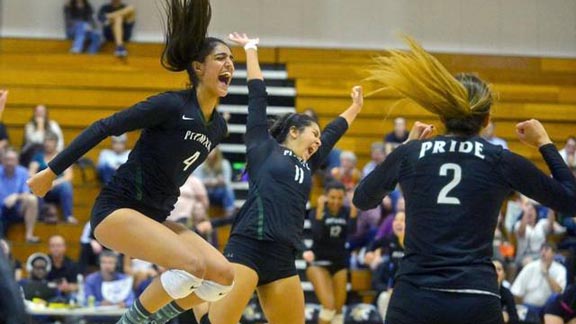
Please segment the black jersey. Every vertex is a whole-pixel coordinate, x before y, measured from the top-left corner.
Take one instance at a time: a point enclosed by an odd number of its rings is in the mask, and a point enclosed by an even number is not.
[[[310,217],[313,242],[312,250],[317,260],[332,260],[336,259],[347,258],[348,254],[346,245],[349,234],[355,231],[356,227],[356,218],[350,218],[350,208],[344,206],[340,208],[339,212],[335,215],[331,215],[326,205],[321,219],[316,219],[316,210],[314,210]]]
[[[64,150],[49,163],[50,168],[58,175],[75,161],[109,135],[119,135],[132,130],[143,129],[139,138],[126,163],[119,168],[111,181],[103,191],[117,196],[169,214],[179,195],[179,189],[195,168],[204,161],[209,153],[227,135],[227,126],[222,116],[214,110],[210,121],[206,122],[199,107],[194,89],[175,92],[167,92],[154,96],[127,109],[94,123],[85,130]]]
[[[231,235],[245,236],[259,240],[274,241],[292,246],[300,250],[304,249],[302,241],[303,225],[306,213],[306,204],[311,188],[311,173],[318,168],[338,140],[347,130],[348,124],[344,118],[338,117],[326,127],[322,133],[321,140],[322,144],[316,153],[306,162],[301,160],[289,149],[280,145],[269,133],[266,113],[267,103],[267,94],[263,80],[250,80],[248,84],[249,90],[249,111],[247,120],[245,140],[247,147],[247,170],[249,177],[249,193],[246,201],[240,210],[234,222]]]
[[[464,138],[439,136],[429,140],[414,141],[399,147],[380,165],[359,184],[354,195],[354,204],[361,209],[370,209],[377,205],[388,192],[393,190],[399,181],[405,197],[406,205],[406,215],[405,258],[401,261],[397,280],[407,280],[420,287],[472,292],[479,291],[499,295],[495,270],[491,262],[493,237],[500,207],[511,190],[516,190],[537,201],[556,210],[576,213],[576,183],[572,174],[552,144],[541,146],[540,151],[555,179],[550,178],[523,157],[489,143],[479,137]]]

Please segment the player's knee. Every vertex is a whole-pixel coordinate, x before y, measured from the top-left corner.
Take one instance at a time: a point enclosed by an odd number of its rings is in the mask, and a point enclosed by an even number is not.
[[[25,194],[22,198],[22,203],[27,207],[33,207],[38,206],[38,200],[34,195],[30,194]]]
[[[200,286],[195,290],[195,294],[201,299],[208,302],[215,302],[225,297],[233,288],[234,282],[232,282],[229,284],[220,284],[210,280],[204,280]]]
[[[181,257],[181,261],[176,264],[170,268],[176,269],[180,269],[189,273],[199,278],[204,278],[206,273],[206,264],[205,260],[201,257],[193,253],[187,253]]]
[[[320,311],[319,316],[320,320],[327,322],[331,322],[333,318],[334,318],[336,314],[336,310],[332,309],[328,309],[324,307],[322,307]]]
[[[218,266],[217,271],[216,269],[217,274],[214,278],[214,281],[224,285],[231,285],[234,281],[235,272],[233,267],[231,263],[227,261],[224,262]]]
[[[163,288],[170,297],[174,299],[179,299],[183,298],[187,296],[198,289],[203,283],[203,279],[197,277],[183,270],[172,269],[167,271],[166,271],[160,276],[160,280]]]

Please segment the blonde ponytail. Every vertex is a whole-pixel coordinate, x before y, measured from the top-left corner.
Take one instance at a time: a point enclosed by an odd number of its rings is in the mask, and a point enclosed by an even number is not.
[[[382,83],[383,87],[378,90],[392,89],[398,92],[405,98],[412,100],[425,109],[441,117],[445,120],[452,119],[466,119],[474,116],[478,117],[488,115],[492,101],[492,93],[489,87],[477,77],[472,76],[465,81],[475,81],[469,84],[462,82],[460,78],[455,78],[438,60],[428,53],[413,39],[408,36],[404,37],[411,50],[407,52],[392,49],[389,56],[377,57],[375,66],[370,70],[370,76],[366,79]]]

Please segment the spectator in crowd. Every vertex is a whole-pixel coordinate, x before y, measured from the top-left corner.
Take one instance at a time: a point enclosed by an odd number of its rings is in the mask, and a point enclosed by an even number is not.
[[[571,136],[567,138],[566,143],[563,149],[562,148],[559,152],[563,159],[570,168],[575,168],[576,166],[576,137],[572,136]]]
[[[94,17],[93,7],[88,0],[70,0],[64,7],[64,12],[66,32],[66,37],[74,42],[73,43],[70,52],[76,54],[83,52],[86,41],[88,39],[88,47],[87,52],[91,54],[97,53],[101,44],[101,36],[98,30]]]
[[[62,131],[58,123],[54,120],[50,119],[47,107],[43,105],[37,105],[34,109],[33,115],[30,121],[25,126],[24,141],[22,149],[22,155],[20,163],[24,166],[28,167],[32,157],[34,156],[36,152],[42,150],[47,132],[55,135],[57,139],[56,149],[59,153],[64,147],[64,140]]]
[[[509,283],[505,281],[506,274],[504,269],[503,262],[497,259],[493,259],[493,263],[496,270],[498,282],[500,289],[500,297],[502,308],[504,323],[513,324],[519,324],[519,318],[517,313],[515,301],[513,296],[509,289],[510,285]]]
[[[515,232],[517,239],[516,265],[520,268],[533,261],[539,258],[541,254],[541,247],[546,241],[547,235],[552,233],[555,220],[554,219],[554,213],[549,213],[547,218],[539,220],[537,220],[537,212],[536,207],[533,202],[529,200],[525,200],[523,203],[523,211],[520,219],[515,226]]]
[[[168,219],[168,220],[185,224],[190,224],[194,210],[202,207],[205,211],[209,209],[209,200],[206,188],[201,180],[193,173],[192,173],[180,188],[180,195]]]
[[[509,149],[508,148],[507,142],[503,139],[495,136],[495,126],[494,124],[491,120],[486,127],[482,132],[482,137],[487,141],[492,144],[501,146],[505,149]]]
[[[102,245],[92,236],[90,222],[87,222],[84,227],[80,240],[80,254],[79,258],[78,267],[79,273],[84,274],[88,274],[94,272],[98,270],[98,260],[99,256],[103,249]]]
[[[111,251],[105,250],[100,253],[99,260],[100,270],[87,276],[85,283],[85,296],[87,301],[93,295],[96,306],[115,305],[123,308],[131,306],[134,300],[134,293],[132,289],[132,285],[133,281],[131,277],[116,271],[118,260],[117,255]]]
[[[79,274],[77,264],[66,255],[66,242],[63,236],[59,235],[54,235],[49,238],[48,245],[49,255],[52,266],[47,276],[47,280],[56,284],[61,293],[68,299],[70,298],[72,294],[78,291],[77,276]]]
[[[25,236],[27,243],[37,243],[40,241],[38,237],[34,236],[34,227],[39,213],[38,200],[30,191],[26,182],[28,178],[28,170],[18,164],[19,155],[14,149],[8,149],[2,158],[2,164],[0,167],[0,199],[1,205],[0,214],[3,227],[3,234],[5,234],[9,223],[25,221]]]
[[[511,288],[511,291],[518,301],[525,305],[528,309],[527,321],[531,321],[538,320],[547,300],[554,294],[559,294],[565,289],[567,280],[565,267],[554,260],[555,248],[552,244],[544,243],[541,248],[541,254],[540,259],[528,263],[521,271],[515,280]]]
[[[73,217],[73,188],[72,184],[73,176],[73,172],[72,168],[68,168],[53,182],[53,186],[43,199],[46,202],[59,204],[63,214],[65,222],[73,224],[77,224],[77,220]],[[30,176],[32,176],[48,167],[48,163],[58,154],[57,145],[57,136],[51,133],[46,133],[43,150],[36,153],[30,162],[29,171]]]
[[[364,167],[362,173],[362,177],[366,176],[368,174],[374,170],[376,166],[383,162],[386,157],[385,148],[385,144],[380,142],[376,142],[371,144],[371,159]]]
[[[103,184],[107,184],[112,178],[112,177],[120,165],[124,164],[127,160],[131,150],[126,149],[127,134],[123,134],[119,136],[111,136],[111,149],[103,149],[100,153],[98,161],[97,169],[99,178]]]
[[[380,238],[372,243],[368,248],[369,252],[365,254],[364,262],[369,266],[372,271],[372,287],[378,292],[377,301],[378,310],[383,319],[385,318],[390,298],[394,284],[394,278],[400,261],[404,256],[405,215],[404,211],[400,211],[395,214],[392,228],[393,232],[389,235]]]
[[[14,280],[19,282],[22,278],[22,267],[21,262],[14,258],[14,257],[11,252],[11,248],[10,244],[7,240],[3,239],[0,239],[0,246],[5,257],[7,262],[8,262],[14,276]]]
[[[26,300],[32,300],[35,298],[39,298],[47,302],[50,301],[59,296],[60,292],[59,292],[56,284],[52,283],[47,280],[47,275],[51,268],[51,262],[49,257],[43,253],[35,253],[30,255],[26,264],[28,275],[28,279],[24,279],[19,282],[21,286]]]
[[[330,170],[332,176],[334,180],[341,182],[345,186],[347,194],[347,198],[345,202],[347,206],[351,203],[353,191],[360,180],[362,176],[361,171],[357,167],[357,158],[354,152],[350,151],[343,151],[340,155],[340,167],[336,167]]]
[[[229,216],[233,214],[235,207],[234,203],[235,197],[231,184],[232,176],[232,168],[229,161],[224,158],[222,153],[218,147],[215,147],[209,154],[206,160],[195,172],[196,176],[202,181],[208,193],[210,204],[223,207],[226,211],[226,215]]]
[[[408,138],[409,133],[407,129],[406,123],[406,119],[402,117],[398,117],[394,119],[394,126],[393,131],[384,136],[385,150],[387,155],[399,145],[405,142]]]
[[[128,42],[131,38],[133,29],[135,22],[135,7],[131,5],[127,5],[122,2],[122,0],[111,0],[110,3],[104,5],[99,9],[98,18],[103,25],[103,34],[106,40],[115,43],[116,47],[114,54],[119,57],[126,57],[128,53],[125,46],[125,42]]]

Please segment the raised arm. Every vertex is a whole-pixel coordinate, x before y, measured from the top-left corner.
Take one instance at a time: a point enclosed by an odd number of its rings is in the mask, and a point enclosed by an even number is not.
[[[129,131],[150,127],[164,122],[178,106],[171,94],[167,93],[158,96],[152,97],[145,101],[139,103],[128,109],[119,112],[107,118],[95,122],[85,130],[77,137],[61,152],[52,160],[48,164],[49,167],[31,177],[28,181],[29,186],[33,193],[39,196],[43,196],[52,188],[52,183],[58,175],[62,173],[87,152],[107,137],[111,135],[119,135]]]
[[[363,107],[363,91],[361,86],[354,86],[351,92],[352,104],[334,120],[327,125],[322,132],[321,141],[322,144],[316,153],[312,156],[308,162],[312,170],[316,170],[323,162],[340,138],[342,137]]]
[[[561,212],[572,214],[576,214],[576,181],[572,173],[552,143],[547,133],[541,123],[536,120],[530,120],[517,124],[517,134],[521,141],[527,144],[538,148],[552,174],[553,179],[546,175],[526,159],[509,151],[505,151],[503,157],[501,165],[504,178],[508,181],[512,188],[537,201],[544,205]]]
[[[243,47],[246,51],[247,69],[247,76],[249,93],[248,114],[246,128],[246,143],[249,149],[263,141],[269,139],[267,115],[266,116],[267,100],[267,93],[259,63],[257,50],[258,38],[251,39],[245,34],[233,33],[229,35],[229,39],[236,44]]]

